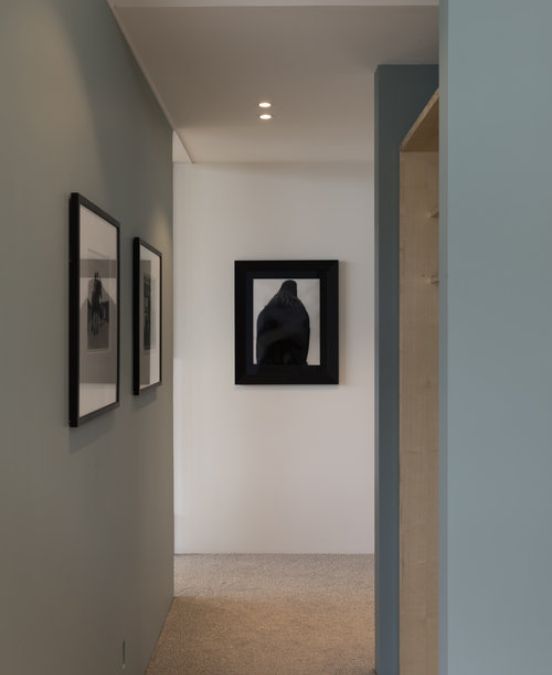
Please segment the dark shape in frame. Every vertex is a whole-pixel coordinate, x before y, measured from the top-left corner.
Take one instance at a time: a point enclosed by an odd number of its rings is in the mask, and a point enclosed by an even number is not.
[[[298,297],[296,280],[285,280],[279,290],[261,312],[257,319],[257,342],[256,346],[257,362],[260,366],[267,365],[306,365],[309,348],[310,332],[310,322],[309,315],[303,303]]]
[[[88,340],[88,349],[92,350],[103,349],[108,349],[109,345],[109,315],[110,299],[104,289],[99,272],[94,272],[94,278],[89,281],[88,288],[87,312]]]
[[[152,327],[151,306],[152,301],[151,292],[152,282],[150,274],[144,272],[143,279],[143,311],[144,317],[143,340],[143,346],[145,350],[150,351],[151,349],[151,331]]]

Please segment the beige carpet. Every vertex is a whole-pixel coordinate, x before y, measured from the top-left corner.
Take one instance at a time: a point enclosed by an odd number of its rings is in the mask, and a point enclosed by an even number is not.
[[[300,555],[194,555],[177,557],[175,564],[175,598],[148,670],[149,675],[370,675],[374,663],[373,574],[373,557],[357,555]]]

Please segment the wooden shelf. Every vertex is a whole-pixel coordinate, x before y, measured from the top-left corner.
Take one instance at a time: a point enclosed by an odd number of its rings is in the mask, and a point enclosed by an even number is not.
[[[401,145],[401,152],[435,152],[439,150],[439,90],[437,90],[431,98],[404,139]]]

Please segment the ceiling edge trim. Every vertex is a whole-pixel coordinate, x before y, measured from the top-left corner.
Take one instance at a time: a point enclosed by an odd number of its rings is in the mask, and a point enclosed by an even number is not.
[[[209,8],[274,7],[379,7],[434,7],[439,5],[439,0],[301,0],[106,0],[110,6],[117,8]]]

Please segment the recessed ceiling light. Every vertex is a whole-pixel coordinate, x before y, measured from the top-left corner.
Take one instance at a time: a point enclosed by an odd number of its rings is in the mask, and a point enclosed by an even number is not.
[[[268,120],[272,119],[272,115],[267,113],[264,113],[258,116],[262,120]]]
[[[269,108],[273,105],[268,101],[262,101],[258,104],[260,108]]]

